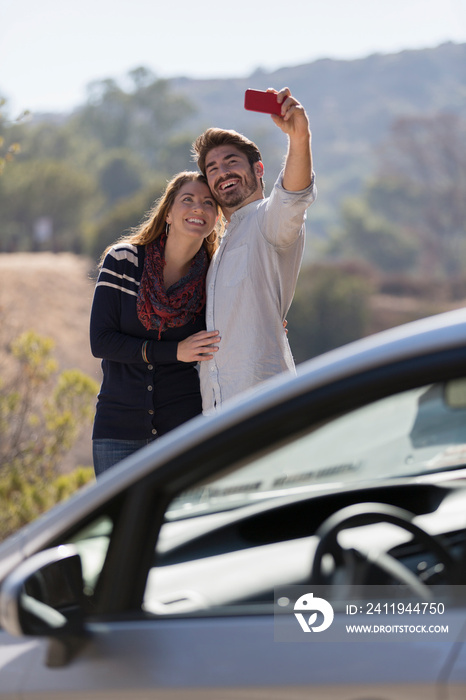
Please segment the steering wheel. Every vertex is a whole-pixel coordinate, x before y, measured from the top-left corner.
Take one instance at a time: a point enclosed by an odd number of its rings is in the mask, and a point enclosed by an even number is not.
[[[437,537],[429,534],[412,522],[414,515],[408,511],[388,504],[378,503],[363,503],[349,506],[339,510],[324,521],[315,533],[319,540],[314,557],[311,578],[311,583],[315,585],[329,584],[329,576],[324,573],[323,560],[326,555],[332,556],[336,566],[344,567],[351,580],[344,583],[357,584],[365,584],[368,568],[374,565],[400,583],[408,585],[416,594],[425,595],[429,592],[428,586],[406,567],[388,553],[363,553],[358,550],[344,548],[338,542],[338,533],[346,529],[377,523],[391,523],[409,532],[431,552],[432,552],[445,567],[444,572],[449,583],[457,583],[457,563]]]

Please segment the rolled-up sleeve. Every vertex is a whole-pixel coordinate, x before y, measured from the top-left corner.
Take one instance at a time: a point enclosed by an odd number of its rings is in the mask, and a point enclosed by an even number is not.
[[[275,247],[286,247],[293,244],[300,235],[304,235],[303,224],[306,217],[306,209],[315,201],[317,194],[314,171],[309,187],[301,191],[293,192],[283,188],[283,170],[280,174],[264,209],[263,216],[260,226],[262,234],[267,241]]]

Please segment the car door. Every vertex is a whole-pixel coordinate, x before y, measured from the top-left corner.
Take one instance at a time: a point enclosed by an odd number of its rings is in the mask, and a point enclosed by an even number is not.
[[[328,432],[341,416],[373,408],[382,399],[408,391],[428,390],[431,382],[438,382],[458,374],[458,359],[439,353],[429,362],[398,364],[325,387],[311,395],[297,395],[210,435],[205,440],[180,453],[128,486],[48,543],[47,547],[73,546],[82,563],[85,598],[83,628],[77,636],[53,634],[53,640],[1,637],[0,700],[19,699],[115,698],[191,699],[196,698],[326,698],[339,700],[374,697],[390,700],[418,697],[437,698],[444,691],[462,637],[402,641],[360,641],[306,642],[277,640],[276,605],[241,605],[236,598],[232,604],[204,604],[192,596],[192,577],[202,568],[200,578],[214,590],[218,588],[229,592],[261,577],[260,556],[273,565],[276,551],[281,585],[296,581],[288,576],[287,562],[300,565],[295,546],[306,557],[306,541],[271,536],[269,543],[247,551],[232,538],[231,517],[238,513],[241,526],[246,522],[240,511],[245,507],[256,518],[264,493],[254,480],[248,482],[248,500],[237,506],[238,488],[231,487],[220,496],[232,499],[228,508],[202,512],[202,523],[192,517],[175,521],[170,514],[188,498],[220,478],[234,479],[240,474],[255,475],[279,450],[285,462],[305,433],[318,435],[323,425]],[[188,554],[170,563],[166,541],[178,538],[181,549],[190,529],[195,536]],[[126,470],[152,458],[157,452],[151,447],[127,463]],[[171,580],[163,598],[158,583],[168,571]],[[456,666],[458,688],[466,681],[460,666]],[[110,486],[117,477],[116,472],[96,488]],[[344,481],[346,472],[336,472],[329,478],[334,487],[335,476]],[[312,547],[303,563],[311,568]],[[157,605],[150,598],[154,580]],[[463,607],[454,611],[457,617],[466,614]],[[345,464],[353,464],[353,454],[348,454]],[[294,503],[295,495],[288,493],[285,500]],[[335,611],[335,618],[344,616],[344,611]],[[372,425],[369,438],[378,426]]]
[[[59,639],[54,641],[7,637],[1,640],[0,697],[4,700],[58,698],[146,698],[186,700],[196,698],[334,698],[340,700],[375,695],[388,700],[413,697],[413,690],[427,698],[437,698],[437,685],[453,654],[454,643],[417,641],[409,644],[397,642],[371,644],[354,641],[309,644],[304,641],[277,641],[273,610],[257,613],[222,605],[222,609],[201,611],[196,614],[162,611],[157,615],[142,614],[140,610],[88,616],[86,627],[88,638],[66,657]],[[94,585],[95,572],[107,547],[104,520],[100,517],[74,539],[85,563],[87,586]],[[231,563],[223,562],[222,569],[230,572],[231,577],[248,578],[248,572],[235,570],[234,551]],[[188,590],[192,585],[182,577],[177,584]],[[212,576],[221,576],[213,563]],[[173,591],[179,602],[179,591],[174,587]],[[136,576],[132,576],[126,575],[136,585]]]

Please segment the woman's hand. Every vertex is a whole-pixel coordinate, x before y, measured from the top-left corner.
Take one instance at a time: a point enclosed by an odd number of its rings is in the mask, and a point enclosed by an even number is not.
[[[177,360],[183,362],[193,362],[209,360],[213,358],[213,353],[217,352],[218,348],[215,344],[221,341],[218,331],[200,331],[179,342],[177,350]]]

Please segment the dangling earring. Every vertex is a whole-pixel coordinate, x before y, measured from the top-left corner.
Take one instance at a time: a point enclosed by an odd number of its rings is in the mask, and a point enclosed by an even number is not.
[[[169,235],[170,225],[167,221],[165,227],[165,233],[167,237]]]

